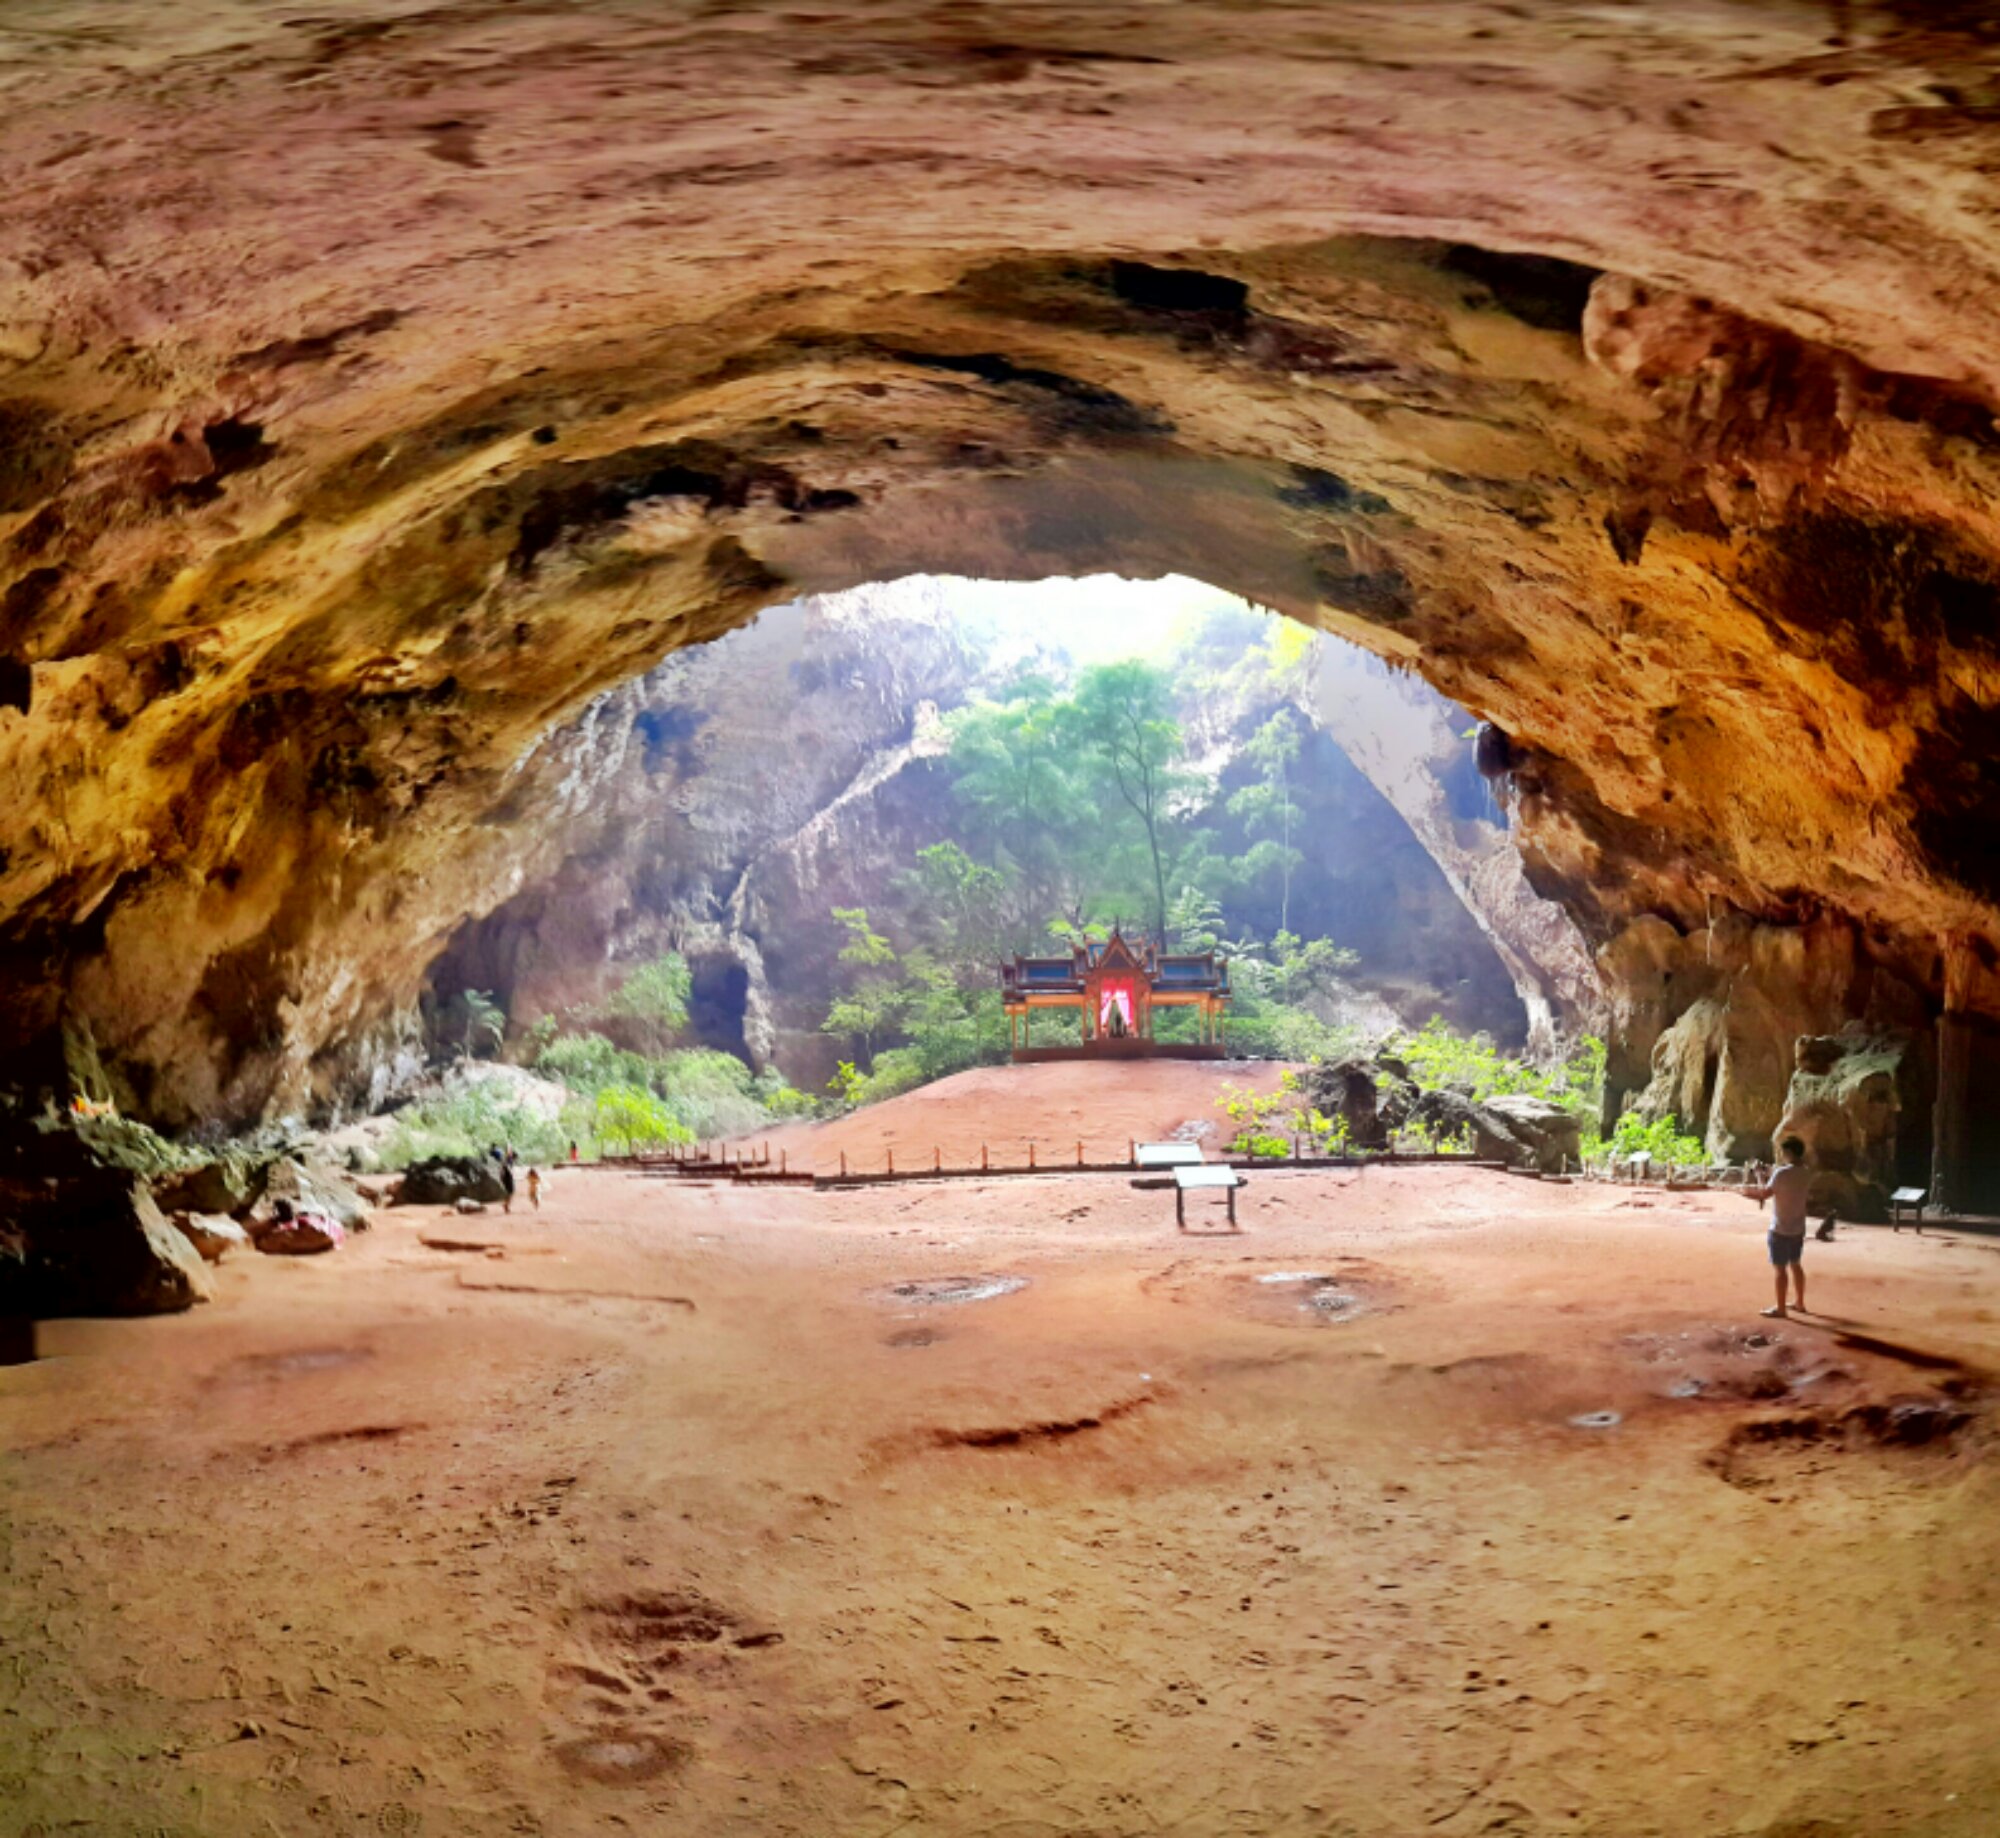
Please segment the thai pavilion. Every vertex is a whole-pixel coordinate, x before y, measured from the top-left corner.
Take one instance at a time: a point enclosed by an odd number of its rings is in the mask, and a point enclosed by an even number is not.
[[[1115,929],[1107,941],[1082,943],[1060,957],[1016,957],[1000,966],[1003,1004],[1011,1022],[1013,1057],[1016,1063],[1078,1057],[1134,1057],[1223,1058],[1223,1016],[1230,994],[1228,961],[1212,953],[1164,954],[1148,940],[1130,941]],[[1081,1044],[1033,1045],[1032,1014],[1044,1009],[1071,1009],[1081,1011]],[[1156,1009],[1194,1008],[1200,1017],[1197,1040],[1164,1043],[1153,1036]]]

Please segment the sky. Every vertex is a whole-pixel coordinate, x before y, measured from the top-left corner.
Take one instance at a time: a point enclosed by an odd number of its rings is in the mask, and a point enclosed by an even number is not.
[[[988,620],[1024,641],[1059,645],[1081,666],[1138,657],[1156,657],[1172,649],[1186,625],[1216,610],[1244,608],[1247,604],[1236,596],[1185,576],[1170,576],[1150,581],[1105,574],[1026,583],[935,577],[955,608]]]

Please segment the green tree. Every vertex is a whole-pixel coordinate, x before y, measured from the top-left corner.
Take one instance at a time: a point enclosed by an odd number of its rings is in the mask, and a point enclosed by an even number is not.
[[[1291,842],[1296,816],[1292,785],[1293,770],[1302,746],[1296,717],[1290,709],[1281,709],[1252,734],[1244,749],[1245,756],[1259,769],[1260,779],[1231,795],[1227,809],[1251,830],[1265,832],[1253,845],[1244,864],[1246,874],[1258,878],[1274,872],[1280,883],[1280,932],[1289,932],[1289,900],[1292,875],[1305,857]]]
[[[628,1151],[637,1147],[668,1145],[693,1141],[693,1133],[681,1122],[664,1100],[642,1086],[614,1085],[597,1092],[595,1104],[596,1133],[603,1139],[621,1142]]]
[[[977,863],[955,843],[947,841],[919,850],[915,872],[903,878],[935,952],[958,970],[990,976],[1010,928],[1003,911],[1006,877],[997,869]]]
[[[832,917],[845,929],[846,939],[838,954],[839,961],[854,967],[856,974],[847,992],[834,1000],[821,1030],[854,1042],[863,1061],[872,1068],[879,1042],[892,1030],[907,1005],[907,993],[898,987],[891,973],[897,965],[897,953],[887,937],[872,930],[866,908],[832,909]]]
[[[685,1027],[692,980],[688,967],[680,954],[671,952],[635,967],[599,1008],[599,1015],[634,1023],[647,1051],[661,1052]]]
[[[1012,869],[1020,900],[1014,923],[1057,906],[1079,907],[1087,895],[1097,860],[1088,841],[1101,827],[1087,768],[1064,729],[1063,704],[1047,678],[1032,675],[1019,679],[1002,700],[974,704],[949,719],[955,798],[964,809],[966,839]]]
[[[1157,938],[1168,939],[1167,891],[1168,823],[1174,800],[1188,788],[1192,778],[1180,764],[1185,744],[1174,710],[1172,679],[1166,671],[1137,660],[1092,666],[1080,678],[1075,694],[1060,712],[1059,727],[1104,768],[1117,795],[1142,827],[1151,870],[1152,918]]]
[[[1299,1007],[1337,995],[1343,974],[1359,963],[1359,953],[1325,938],[1304,942],[1289,932],[1279,932],[1267,954],[1271,995],[1283,1005]]]

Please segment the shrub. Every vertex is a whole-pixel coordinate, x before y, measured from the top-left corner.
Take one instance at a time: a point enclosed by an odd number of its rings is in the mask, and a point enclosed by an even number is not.
[[[1296,1073],[1286,1072],[1274,1092],[1259,1093],[1246,1086],[1228,1085],[1216,1102],[1236,1127],[1226,1152],[1273,1160],[1288,1158],[1292,1147],[1291,1132],[1304,1128],[1304,1120],[1309,1113],[1304,1106]]]
[[[651,1085],[652,1063],[643,1056],[621,1048],[605,1036],[595,1033],[572,1033],[558,1036],[542,1048],[535,1061],[535,1070],[556,1079],[573,1090],[592,1094],[609,1085]]]
[[[769,1121],[769,1114],[754,1094],[754,1075],[744,1062],[727,1053],[712,1049],[698,1048],[674,1052],[652,1063],[650,1084],[677,1119],[699,1140],[741,1135],[759,1129]]]
[[[1550,1069],[1500,1053],[1486,1035],[1461,1036],[1435,1015],[1420,1031],[1397,1038],[1391,1050],[1409,1066],[1413,1080],[1424,1089],[1450,1089],[1479,1102],[1493,1096],[1523,1094],[1559,1103],[1577,1115],[1587,1130],[1595,1127],[1602,1098],[1606,1051],[1603,1041],[1591,1035],[1578,1040],[1566,1062]]]
[[[608,1089],[642,1089],[660,1099],[674,1118],[696,1139],[714,1139],[749,1133],[767,1125],[775,1115],[794,1116],[811,1114],[812,1100],[786,1086],[776,1072],[758,1076],[732,1054],[698,1047],[652,1057],[625,1049],[599,1033],[571,1033],[552,1039],[536,1057],[536,1070],[561,1081],[572,1090],[593,1097]],[[783,1110],[773,1109],[782,1093]]]
[[[382,1167],[393,1170],[433,1156],[461,1157],[481,1153],[496,1143],[512,1146],[526,1161],[547,1163],[566,1158],[571,1140],[587,1153],[596,1152],[589,1114],[571,1104],[555,1119],[503,1098],[504,1087],[481,1084],[458,1090],[446,1096],[411,1104],[397,1115],[395,1131],[378,1152]]]
[[[1674,1114],[1648,1121],[1636,1111],[1627,1111],[1619,1118],[1608,1144],[1594,1132],[1585,1138],[1584,1149],[1587,1156],[1601,1155],[1606,1149],[1621,1158],[1644,1152],[1664,1167],[1688,1167],[1705,1165],[1709,1159],[1705,1143],[1698,1137],[1683,1132]]]
[[[669,1145],[693,1141],[693,1134],[659,1096],[641,1086],[613,1085],[596,1093],[595,1112],[598,1136],[627,1149]]]

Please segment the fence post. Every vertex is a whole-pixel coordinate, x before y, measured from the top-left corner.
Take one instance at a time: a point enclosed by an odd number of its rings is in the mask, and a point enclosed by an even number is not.
[[[1028,1167],[1031,1172],[1036,1168],[1035,1144],[1031,1141],[1028,1146]]]
[[[986,1172],[989,1166],[987,1145],[982,1141],[981,1150],[981,1171]]]
[[[886,1170],[888,1174],[893,1175],[895,1171],[894,1166],[893,1148],[891,1146],[886,1152]]]
[[[1136,1166],[1136,1139],[1128,1139],[1128,1166]]]
[[[780,1171],[781,1175],[788,1171],[788,1150],[781,1149],[780,1164]]]
[[[1076,1146],[1076,1164],[1080,1169],[1083,1165],[1083,1149],[1080,1139]]]
[[[840,1154],[840,1172],[843,1179],[847,1173],[847,1159],[844,1149]]]
[[[941,1172],[941,1149],[938,1145],[934,1144],[934,1172]]]

